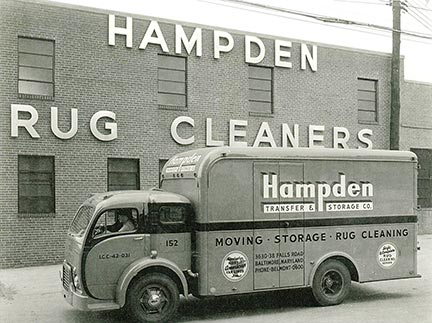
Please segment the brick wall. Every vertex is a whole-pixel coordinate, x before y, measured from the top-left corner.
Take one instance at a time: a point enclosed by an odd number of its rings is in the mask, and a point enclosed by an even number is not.
[[[1,145],[0,164],[0,206],[0,267],[12,267],[56,263],[62,261],[64,235],[76,209],[89,193],[107,191],[107,157],[140,158],[141,189],[158,185],[158,158],[165,159],[181,151],[205,146],[205,117],[213,118],[213,139],[228,141],[228,123],[230,119],[248,120],[247,141],[251,146],[262,121],[269,123],[277,144],[281,146],[281,123],[300,124],[300,145],[307,147],[307,125],[325,125],[325,147],[332,147],[332,126],[342,126],[348,128],[351,134],[350,146],[355,148],[360,144],[355,137],[359,129],[372,128],[374,148],[387,149],[389,144],[390,56],[318,45],[318,72],[300,70],[300,44],[294,41],[292,49],[293,69],[274,67],[274,114],[270,116],[250,116],[248,112],[248,66],[244,61],[244,33],[231,32],[236,45],[230,53],[221,55],[219,61],[213,58],[213,28],[207,27],[203,31],[203,57],[191,55],[187,58],[187,80],[188,106],[186,111],[159,109],[157,103],[157,54],[161,52],[159,46],[149,45],[145,51],[137,49],[150,20],[133,16],[133,48],[125,48],[125,36],[116,36],[116,46],[108,46],[108,12],[80,10],[53,4],[0,0],[0,141]],[[53,101],[17,98],[17,36],[37,37],[55,40],[55,97]],[[18,154],[55,156],[56,214],[27,215],[18,214]],[[374,125],[362,125],[357,122],[357,77],[377,79],[379,98],[379,123]],[[10,131],[10,104],[30,104],[39,112],[39,121],[35,127],[42,138],[34,139],[21,127],[18,138],[12,138]],[[108,110],[116,113],[119,138],[110,142],[101,142],[91,134],[89,124],[91,116],[99,110]],[[180,146],[172,140],[169,129],[174,117],[186,115],[195,119],[195,143],[189,146]],[[50,109],[53,105],[59,108],[60,129],[69,130],[70,108],[78,108],[79,132],[71,140],[61,140],[53,135],[50,128]],[[259,65],[274,66],[273,38],[260,37],[267,47],[266,59]],[[174,53],[174,24],[160,23],[171,53]],[[178,131],[185,136],[192,135],[192,128],[185,126]],[[117,26],[124,26],[125,20],[117,13]],[[183,24],[188,35],[194,29]]]
[[[432,149],[432,84],[409,81],[405,81],[401,88],[401,116],[400,139],[400,148],[403,150],[409,150],[413,148],[417,148]],[[432,233],[432,208],[424,208],[419,210],[418,214],[419,218],[419,233]]]

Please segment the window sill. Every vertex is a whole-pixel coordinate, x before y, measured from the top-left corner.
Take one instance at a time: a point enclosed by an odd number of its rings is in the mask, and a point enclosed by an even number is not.
[[[369,121],[358,121],[358,124],[371,125],[379,125],[379,122]]]
[[[265,117],[274,118],[274,114],[272,113],[267,113],[253,112],[249,112],[249,116],[260,117]]]
[[[56,217],[56,213],[18,213],[18,218],[54,218]]]
[[[47,101],[54,101],[54,96],[45,96],[41,95],[25,94],[19,93],[18,96],[18,98],[23,99],[33,99]]]
[[[158,108],[162,110],[166,110],[183,111],[187,111],[188,109],[188,107],[186,106],[178,106],[162,105],[158,105]]]

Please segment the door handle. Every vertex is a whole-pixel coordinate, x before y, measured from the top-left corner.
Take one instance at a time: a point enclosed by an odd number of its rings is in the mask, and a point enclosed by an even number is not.
[[[144,239],[144,237],[136,237],[132,240],[139,241]]]

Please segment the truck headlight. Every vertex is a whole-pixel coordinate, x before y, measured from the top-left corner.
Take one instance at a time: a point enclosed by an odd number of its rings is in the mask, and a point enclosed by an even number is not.
[[[72,271],[72,275],[73,279],[72,281],[75,289],[78,293],[82,293],[81,284],[75,267],[73,267]]]

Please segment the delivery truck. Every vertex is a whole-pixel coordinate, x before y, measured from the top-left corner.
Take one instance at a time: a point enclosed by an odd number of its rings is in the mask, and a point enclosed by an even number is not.
[[[309,288],[317,304],[324,306],[340,304],[347,296],[352,281],[360,283],[420,277],[417,271],[417,241],[416,190],[417,158],[413,152],[371,150],[279,148],[249,148],[219,147],[199,149],[178,154],[168,161],[162,171],[160,189],[108,192],[91,195],[79,208],[68,230],[65,255],[61,276],[65,299],[75,308],[82,310],[107,310],[124,308],[139,322],[166,322],[175,315],[181,296],[216,297],[298,288]]]

